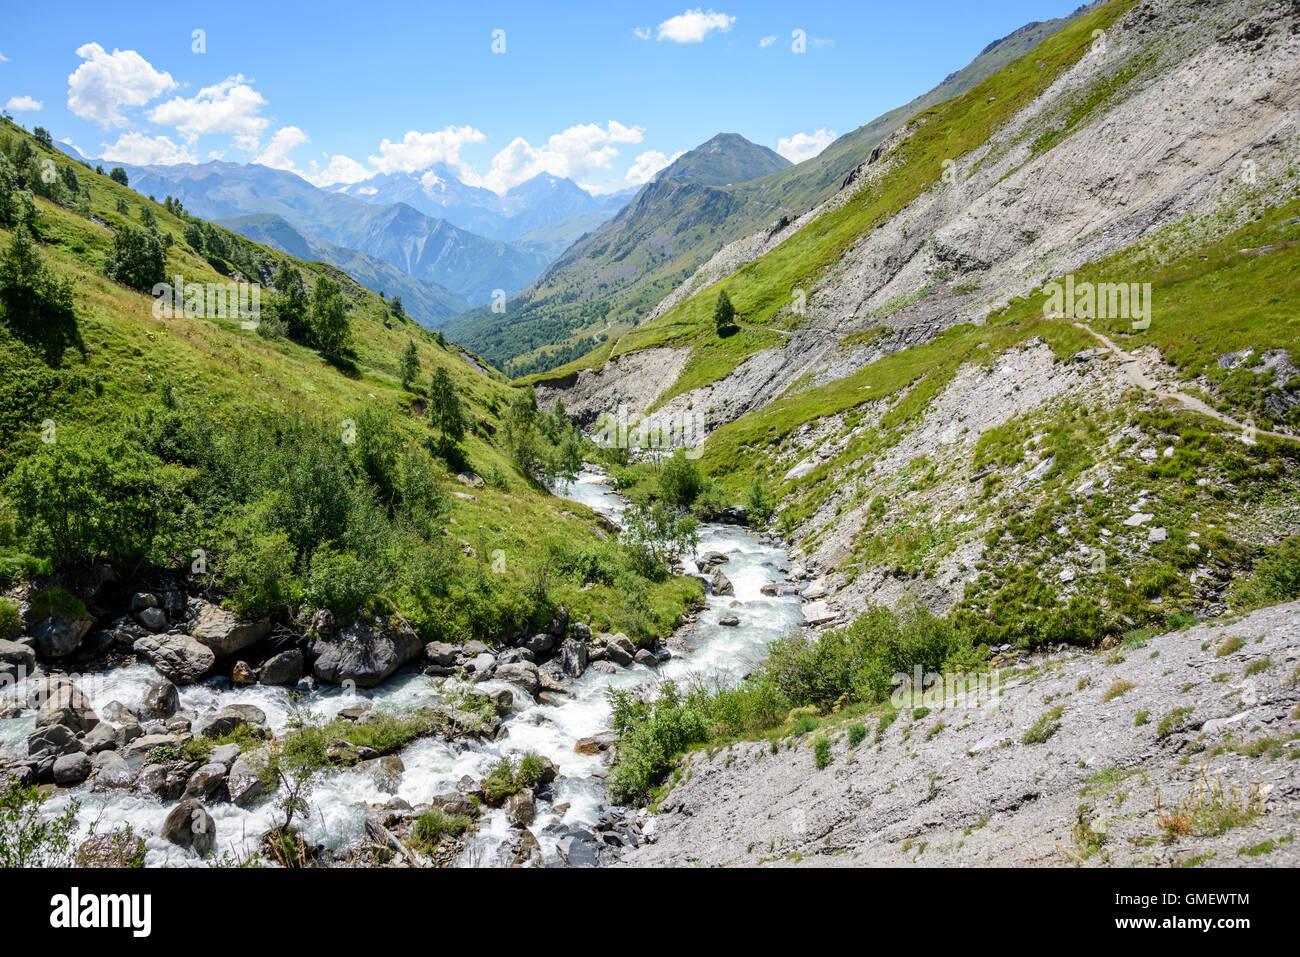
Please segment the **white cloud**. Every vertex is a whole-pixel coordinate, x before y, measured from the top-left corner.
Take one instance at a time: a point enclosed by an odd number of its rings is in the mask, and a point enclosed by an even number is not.
[[[294,170],[299,175],[318,186],[355,183],[368,178],[373,174],[357,161],[345,155],[339,154],[327,157],[328,161],[323,167],[316,161],[310,162],[308,171]]]
[[[76,54],[86,60],[68,77],[69,89],[68,108],[77,116],[94,121],[106,127],[125,123],[121,110],[124,106],[141,106],[162,93],[175,88],[176,84],[169,73],[157,71],[134,50],[106,52],[98,43],[88,43],[77,49]]]
[[[310,142],[309,137],[297,126],[286,126],[277,130],[263,151],[253,159],[254,163],[278,169],[293,169],[294,165],[288,154],[296,147]]]
[[[237,145],[240,149],[252,150],[257,148],[261,132],[269,125],[269,120],[258,114],[267,101],[250,86],[244,75],[235,75],[209,87],[202,88],[197,95],[189,99],[176,97],[154,108],[148,116],[153,123],[173,126],[191,140],[202,134],[227,133],[235,135]]]
[[[0,62],[9,62],[9,58],[0,53]]]
[[[169,165],[198,162],[193,153],[175,143],[168,137],[164,135],[153,137],[137,132],[122,133],[114,144],[100,143],[104,150],[101,159],[125,163],[131,165]]]
[[[681,43],[701,42],[712,30],[728,32],[737,18],[721,13],[716,13],[711,9],[705,12],[700,8],[684,12],[663,22],[658,26],[658,39]]]
[[[652,35],[652,31],[647,27],[638,27],[633,29],[633,33],[638,39],[645,40],[649,40]]]
[[[423,133],[412,130],[407,132],[400,142],[393,142],[385,138],[381,142],[378,155],[369,156],[369,161],[378,173],[408,172],[419,172],[438,162],[462,169],[466,168],[459,155],[461,149],[468,144],[483,142],[486,138],[485,134],[470,126],[449,126],[440,131]]]
[[[468,172],[462,177],[469,185],[481,185],[500,193],[543,172],[575,180],[598,169],[608,169],[619,154],[616,144],[639,143],[643,137],[644,129],[636,126],[629,127],[612,120],[602,128],[599,124],[576,125],[551,136],[544,145],[534,147],[521,137],[516,138],[493,158],[491,170],[483,178]]]
[[[776,42],[778,39],[778,35],[770,35],[760,39],[758,45],[761,48],[766,48]]]
[[[776,152],[793,163],[798,163],[819,155],[836,137],[835,131],[820,128],[811,134],[800,132],[788,137],[783,137],[778,140]]]
[[[43,107],[43,103],[29,96],[23,95],[10,97],[6,104],[6,109],[17,112],[28,111],[40,111]]]
[[[670,157],[660,151],[651,150],[638,155],[625,175],[626,182],[633,185],[640,185],[646,183],[657,173],[684,154],[681,150]]]

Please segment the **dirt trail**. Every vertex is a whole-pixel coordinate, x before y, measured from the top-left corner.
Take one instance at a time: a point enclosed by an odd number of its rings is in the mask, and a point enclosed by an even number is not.
[[[1090,334],[1112,352],[1120,363],[1126,380],[1133,386],[1153,394],[1162,399],[1176,402],[1185,408],[1212,418],[1241,432],[1244,438],[1262,435],[1289,441],[1300,441],[1300,437],[1277,432],[1259,429],[1252,424],[1239,421],[1215,409],[1203,401],[1187,393],[1165,388],[1142,369],[1140,359],[1124,350],[1107,337],[1081,322],[1073,322],[1074,326]]]

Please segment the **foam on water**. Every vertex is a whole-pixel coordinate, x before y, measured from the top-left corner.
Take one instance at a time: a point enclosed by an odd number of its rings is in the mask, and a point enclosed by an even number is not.
[[[541,804],[534,831],[545,853],[551,853],[555,842],[541,831],[554,818],[569,824],[595,824],[604,794],[602,760],[574,752],[576,740],[608,730],[610,711],[605,692],[612,687],[652,687],[663,679],[735,682],[761,661],[769,644],[801,624],[798,599],[763,596],[762,585],[783,580],[788,558],[744,528],[704,523],[696,558],[711,550],[726,554],[730,560],[721,567],[734,586],[735,596],[708,596],[695,629],[686,641],[686,653],[655,669],[635,664],[612,675],[590,669],[556,705],[538,704],[514,689],[516,704],[507,726],[510,732],[499,741],[451,742],[431,738],[418,741],[400,755],[405,767],[395,794],[414,805],[453,789],[464,774],[479,779],[498,757],[535,751],[558,764],[562,778],[555,783],[555,805],[570,804],[561,816]],[[46,806],[57,814],[74,797],[83,803],[78,819],[84,834],[95,820],[101,832],[126,822],[147,838],[149,866],[201,864],[193,854],[169,844],[157,835],[170,804],[136,792],[77,790],[57,792]],[[353,769],[329,773],[312,794],[312,817],[301,823],[308,841],[336,848],[356,842],[362,834],[367,805],[383,803],[391,798],[367,772]],[[412,672],[399,674],[375,690],[350,690],[324,685],[299,702],[325,719],[366,700],[381,711],[402,712],[436,702],[443,693],[428,677]],[[263,710],[275,731],[284,729],[291,702],[289,689],[261,686],[235,687],[224,677],[181,689],[181,708],[204,717],[223,706],[236,703],[251,704]],[[269,800],[247,811],[226,803],[208,807],[216,823],[219,853],[233,850],[238,857],[253,850],[260,835],[275,824],[276,810]],[[97,712],[114,699],[135,708],[159,677],[150,665],[138,664],[78,679]],[[625,504],[598,473],[583,472],[575,482],[562,485],[557,493],[619,521]],[[509,837],[509,825],[502,810],[487,814],[461,862],[467,865],[496,863],[499,846]],[[35,723],[30,711],[20,718],[0,721],[0,747],[7,753],[25,753],[25,739]],[[730,628],[717,623],[723,613],[736,614],[741,624]],[[480,690],[511,686],[491,680],[475,687]],[[449,678],[446,689],[464,686]],[[686,570],[700,572],[693,559]]]

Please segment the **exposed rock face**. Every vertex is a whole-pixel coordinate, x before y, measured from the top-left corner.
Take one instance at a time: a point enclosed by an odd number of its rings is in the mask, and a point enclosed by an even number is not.
[[[215,605],[206,604],[200,611],[190,631],[195,640],[209,648],[218,658],[227,657],[263,639],[269,631],[270,623],[266,618],[256,621],[240,621],[231,613]]]
[[[179,685],[193,684],[205,678],[215,668],[216,656],[212,650],[189,635],[174,633],[158,636],[146,636],[139,639],[133,645],[134,651],[152,663],[160,674]]]
[[[359,688],[376,687],[399,669],[415,660],[423,652],[423,644],[409,626],[399,622],[377,627],[364,623],[357,623],[331,639],[318,641],[313,649],[317,655],[313,670],[318,679],[333,684],[352,682]]]

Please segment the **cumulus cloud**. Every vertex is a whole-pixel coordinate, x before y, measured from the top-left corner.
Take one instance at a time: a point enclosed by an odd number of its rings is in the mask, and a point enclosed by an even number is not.
[[[778,140],[776,152],[793,163],[798,163],[819,155],[836,137],[836,133],[832,130],[820,128],[811,134],[800,132],[788,137],[783,137]]]
[[[619,154],[617,145],[641,142],[645,130],[637,126],[627,126],[612,120],[603,127],[598,124],[579,124],[553,135],[543,145],[533,146],[520,136],[493,157],[490,171],[482,178],[468,173],[463,180],[472,185],[481,185],[500,193],[543,172],[575,180],[598,169],[608,169]]]
[[[378,155],[369,156],[369,161],[376,171],[382,173],[405,172],[416,172],[426,169],[435,163],[443,163],[462,170],[465,165],[460,157],[460,151],[465,145],[481,142],[487,138],[485,134],[470,126],[448,126],[442,130],[433,132],[408,131],[400,142],[393,142],[386,138],[381,141]]]
[[[0,62],[9,62],[9,58],[0,53]]]
[[[296,147],[310,142],[309,137],[297,126],[286,126],[277,130],[263,151],[253,159],[254,163],[278,169],[293,170],[294,164],[288,154]]]
[[[660,151],[651,150],[644,152],[637,156],[625,176],[626,182],[633,185],[640,185],[646,183],[657,173],[668,166],[683,154],[683,150],[669,156]]]
[[[6,109],[14,112],[33,111],[40,111],[43,107],[43,103],[29,96],[23,95],[18,95],[10,98],[6,104]]]
[[[758,45],[761,48],[766,48],[776,42],[778,39],[778,35],[771,35],[763,37],[759,40]]]
[[[662,22],[658,28],[658,39],[681,43],[701,42],[713,30],[728,32],[736,20],[734,16],[715,12],[711,9],[706,12],[699,8],[685,12]]]
[[[359,162],[345,155],[339,154],[331,156],[323,154],[328,160],[323,166],[316,161],[310,162],[308,171],[294,170],[300,175],[317,186],[342,185],[354,183],[369,178],[372,174]]]
[[[176,97],[154,108],[148,116],[153,123],[173,126],[192,140],[202,134],[225,133],[234,135],[239,148],[249,150],[257,148],[261,132],[269,125],[269,120],[258,114],[267,101],[250,86],[243,74],[236,74],[218,83],[201,89],[197,95],[191,98]]]
[[[114,144],[100,143],[104,149],[101,159],[135,165],[169,165],[198,162],[195,155],[184,147],[177,144],[164,135],[153,137],[137,132],[122,133]]]
[[[69,88],[68,107],[76,116],[94,121],[105,127],[125,124],[122,107],[143,105],[155,97],[176,87],[176,83],[168,73],[155,70],[140,54],[133,50],[106,52],[98,43],[87,43],[75,51],[84,61],[68,78]]]
[[[633,33],[638,39],[645,40],[649,40],[652,35],[652,31],[647,27],[638,27],[633,29]]]

